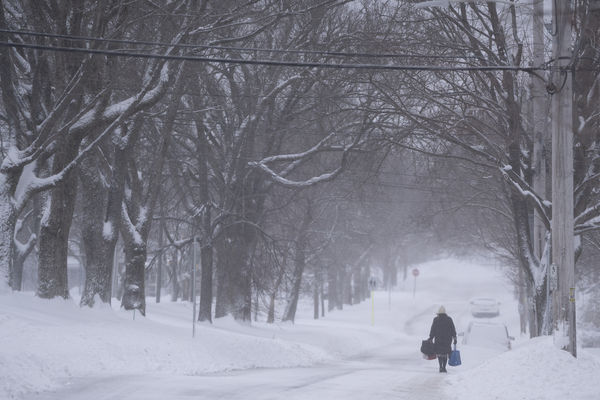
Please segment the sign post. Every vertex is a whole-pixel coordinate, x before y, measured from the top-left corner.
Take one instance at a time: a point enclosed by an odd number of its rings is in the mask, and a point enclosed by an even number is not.
[[[413,299],[414,297],[415,299],[416,287],[417,278],[419,274],[420,273],[418,268],[414,268],[412,271],[412,273],[414,277],[413,295]]]
[[[192,281],[191,286],[193,306],[192,308],[193,312],[192,323],[193,323],[192,328],[192,337],[195,338],[196,324],[196,292],[195,288],[196,278],[196,237],[194,231],[194,236],[192,242]]]

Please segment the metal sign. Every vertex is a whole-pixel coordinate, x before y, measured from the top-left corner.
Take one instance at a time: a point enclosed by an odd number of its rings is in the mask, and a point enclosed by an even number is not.
[[[420,272],[418,268],[414,268],[412,271],[413,276],[417,277],[417,275],[418,277]]]

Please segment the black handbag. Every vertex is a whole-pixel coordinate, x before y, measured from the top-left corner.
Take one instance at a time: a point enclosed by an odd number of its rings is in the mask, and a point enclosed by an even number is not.
[[[430,360],[436,359],[435,351],[433,342],[428,340],[422,340],[421,349],[421,353],[423,354],[423,358]]]

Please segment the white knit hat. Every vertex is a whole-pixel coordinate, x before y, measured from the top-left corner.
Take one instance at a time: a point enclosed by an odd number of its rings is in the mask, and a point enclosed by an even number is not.
[[[446,314],[446,310],[444,306],[443,305],[441,306],[440,307],[438,311],[437,314]]]

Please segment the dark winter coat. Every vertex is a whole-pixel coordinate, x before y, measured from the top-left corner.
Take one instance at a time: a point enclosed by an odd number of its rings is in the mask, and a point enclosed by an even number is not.
[[[430,340],[434,339],[434,347],[436,354],[447,354],[451,353],[451,345],[453,340],[456,340],[456,330],[452,319],[446,314],[438,314],[434,319],[431,328],[429,338]]]

